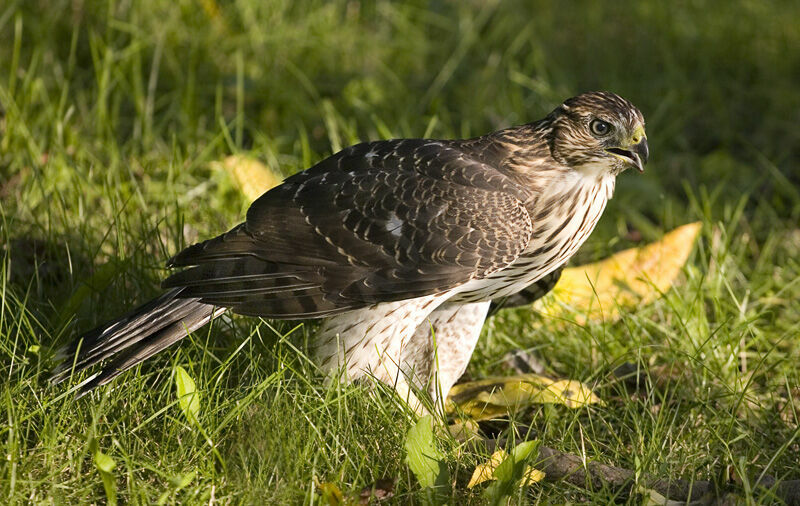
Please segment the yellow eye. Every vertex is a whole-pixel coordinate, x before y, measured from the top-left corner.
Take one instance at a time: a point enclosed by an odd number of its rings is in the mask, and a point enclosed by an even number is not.
[[[593,135],[598,136],[604,136],[609,134],[614,128],[607,122],[599,119],[594,119],[590,124],[590,130]]]

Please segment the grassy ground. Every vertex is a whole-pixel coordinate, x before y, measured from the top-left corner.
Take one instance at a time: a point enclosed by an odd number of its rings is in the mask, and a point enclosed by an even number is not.
[[[647,117],[652,160],[645,175],[623,174],[614,200],[580,258],[595,259],[694,219],[704,222],[702,237],[682,276],[682,284],[660,301],[624,315],[620,322],[577,326],[542,320],[527,309],[505,311],[489,322],[467,373],[473,378],[506,372],[501,357],[517,347],[535,351],[552,376],[576,378],[593,385],[608,405],[575,411],[559,406],[542,407],[526,417],[545,445],[656,476],[724,482],[732,468],[740,478],[735,492],[743,501],[774,502],[774,497],[751,486],[762,472],[783,479],[800,479],[800,127],[800,32],[800,5],[796,2],[571,2],[473,2],[171,1],[130,2],[11,0],[0,4],[0,404],[0,494],[12,504],[102,502],[107,495],[92,456],[97,448],[116,462],[109,481],[127,503],[295,503],[319,501],[315,479],[354,493],[384,477],[397,478],[396,502],[425,501],[405,462],[404,436],[412,421],[387,395],[372,396],[359,387],[326,386],[302,352],[315,327],[237,318],[220,320],[179,347],[80,401],[45,383],[51,347],[157,293],[165,258],[188,243],[220,233],[240,221],[248,204],[224,173],[209,169],[209,163],[232,153],[251,153],[285,176],[357,140],[402,136],[465,136],[539,118],[567,96],[590,89],[612,89],[634,101]],[[514,499],[546,502],[640,500],[614,496],[614,491],[545,483]],[[443,439],[458,502],[482,503],[481,493],[464,487],[475,464],[486,456]],[[202,393],[200,430],[188,424],[178,408],[172,374],[178,364],[190,372]],[[610,372],[625,361],[643,365],[654,388],[628,393]]]

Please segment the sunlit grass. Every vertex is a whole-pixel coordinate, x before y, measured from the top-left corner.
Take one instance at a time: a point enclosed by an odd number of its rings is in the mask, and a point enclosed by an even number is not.
[[[798,480],[800,383],[800,194],[797,183],[800,131],[797,127],[800,11],[795,1],[769,7],[756,2],[632,3],[521,3],[255,2],[21,2],[0,4],[0,393],[0,495],[13,504],[102,502],[106,496],[90,443],[115,460],[116,491],[124,503],[301,503],[319,499],[316,482],[332,482],[352,494],[384,477],[397,479],[395,502],[425,500],[405,462],[404,437],[413,420],[387,395],[369,393],[365,386],[326,385],[304,352],[315,325],[224,317],[161,356],[81,400],[45,382],[52,347],[156,294],[166,258],[187,244],[220,233],[242,220],[248,203],[225,174],[208,165],[232,153],[248,152],[287,176],[358,140],[402,136],[462,137],[541,117],[566,96],[591,88],[613,89],[633,100],[646,114],[653,156],[646,175],[623,174],[616,196],[579,260],[596,259],[690,221],[702,220],[703,233],[675,291],[617,321],[578,326],[543,320],[526,310],[504,311],[488,323],[467,374],[473,377],[508,373],[502,360],[510,349],[532,349],[552,376],[575,378],[592,385],[608,405],[572,411],[560,406],[542,406],[523,418],[547,446],[655,476],[725,481],[731,467],[745,480],[736,493],[769,502],[746,482],[764,474]],[[473,468],[486,455],[443,439],[459,502],[482,503],[482,493],[465,489]],[[609,502],[614,492],[545,483],[532,488],[533,500]],[[178,364],[194,378],[202,398],[198,429],[180,412],[173,373]],[[648,387],[634,392],[612,374],[623,363],[640,364]]]

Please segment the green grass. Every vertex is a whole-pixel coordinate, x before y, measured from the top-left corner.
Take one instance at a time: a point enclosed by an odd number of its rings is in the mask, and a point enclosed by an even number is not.
[[[307,503],[321,500],[314,482],[333,482],[350,494],[384,477],[397,478],[395,502],[426,500],[405,462],[404,437],[413,421],[387,394],[370,395],[362,386],[325,385],[304,352],[315,326],[225,317],[161,356],[79,401],[45,382],[52,347],[158,293],[165,259],[188,243],[220,233],[242,220],[248,203],[224,173],[209,169],[209,163],[232,153],[249,152],[286,176],[358,140],[403,136],[463,137],[539,118],[567,96],[590,89],[613,89],[636,103],[646,115],[653,158],[644,177],[624,173],[605,216],[577,260],[596,259],[690,221],[703,221],[703,233],[677,287],[657,302],[626,313],[620,321],[581,326],[544,320],[524,309],[503,312],[488,323],[467,373],[473,378],[506,373],[502,356],[517,348],[534,350],[552,376],[580,379],[592,385],[608,405],[574,411],[546,405],[523,417],[546,446],[656,476],[724,482],[730,467],[745,480],[734,491],[745,501],[771,503],[776,499],[751,484],[762,472],[783,479],[800,479],[800,131],[796,112],[800,109],[800,5],[795,2],[476,2],[170,1],[130,2],[11,0],[0,4],[0,260],[0,493],[10,504],[103,502],[107,494],[92,455],[97,448],[116,462],[111,481],[124,503]],[[458,502],[482,503],[482,492],[464,486],[483,453],[443,440]],[[615,493],[544,482],[513,500],[609,502]],[[172,371],[180,364],[192,375],[202,395],[199,428],[185,419],[178,405]],[[629,393],[611,372],[626,361],[649,369],[653,388]]]

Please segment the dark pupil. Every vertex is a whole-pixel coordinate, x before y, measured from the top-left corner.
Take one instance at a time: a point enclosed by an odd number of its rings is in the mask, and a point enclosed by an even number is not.
[[[598,120],[599,121],[595,121],[594,125],[594,129],[595,133],[600,134],[605,134],[608,130],[609,126],[606,122]]]

